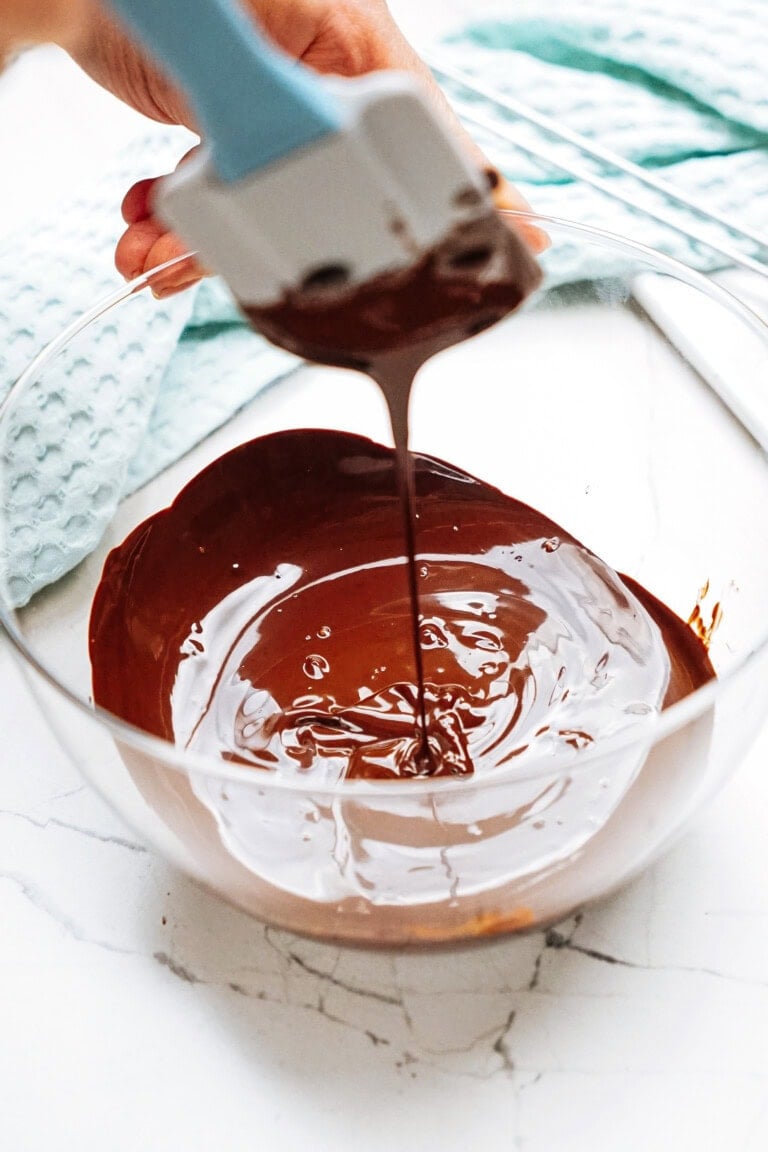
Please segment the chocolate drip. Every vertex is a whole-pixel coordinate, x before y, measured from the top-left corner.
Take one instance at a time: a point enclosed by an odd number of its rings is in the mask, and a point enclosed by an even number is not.
[[[319,430],[281,432],[243,445],[204,470],[167,509],[148,520],[109,556],[94,603],[91,626],[94,697],[98,703],[150,732],[200,751],[286,774],[321,773],[321,778],[483,774],[547,751],[568,761],[579,751],[677,700],[713,676],[704,646],[683,622],[635,583],[620,578],[560,527],[539,513],[443,462],[417,454],[413,459],[419,518],[420,639],[424,683],[421,690],[414,676],[411,633],[412,615],[394,452],[361,437]],[[416,729],[422,700],[430,759],[423,759]]]
[[[201,473],[167,510],[149,519],[109,556],[93,607],[90,638],[95,702],[146,730],[191,748],[287,775],[311,772],[325,780],[483,773],[547,750],[565,758],[674,701],[714,675],[703,646],[683,623],[638,586],[623,580],[560,528],[540,514],[443,462],[408,453],[408,404],[413,378],[429,356],[489,326],[516,308],[538,283],[539,270],[519,240],[494,216],[462,225],[415,266],[353,289],[326,275],[267,309],[247,309],[251,321],[275,343],[320,362],[364,370],[381,386],[390,410],[395,452],[356,436],[311,430],[276,434],[240,447]]]
[[[321,363],[362,369],[379,384],[388,405],[396,449],[397,477],[408,566],[413,661],[418,695],[418,736],[416,760],[436,771],[428,738],[423,661],[419,637],[419,587],[415,560],[416,544],[413,475],[408,453],[408,408],[413,381],[420,367],[435,353],[487,328],[516,308],[540,282],[539,268],[520,240],[496,215],[487,214],[457,226],[443,242],[410,268],[382,276],[351,291],[332,280],[288,295],[277,306],[246,311],[255,326],[275,343]]]

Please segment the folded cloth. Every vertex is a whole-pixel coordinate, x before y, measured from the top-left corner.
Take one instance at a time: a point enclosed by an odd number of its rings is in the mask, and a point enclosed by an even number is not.
[[[499,5],[474,10],[472,20],[449,35],[438,51],[441,57],[489,87],[525,102],[576,131],[652,170],[672,184],[740,221],[768,233],[768,29],[764,0],[703,0],[692,9],[689,0],[637,0],[621,5],[612,0],[548,0],[513,0],[498,17]],[[480,144],[538,211],[587,223],[640,240],[704,271],[724,266],[724,258],[585,184],[532,161],[494,134],[472,129]],[[684,226],[695,224],[702,233],[756,255],[756,250],[623,174],[610,174],[569,145],[557,144],[563,157],[600,173],[615,189],[628,191],[650,207],[661,207]],[[595,255],[585,262],[584,252],[559,245],[545,258],[550,284],[580,277],[592,278],[626,270],[619,258]],[[458,111],[478,111],[523,142],[554,144],[553,138],[451,82],[444,85]]]
[[[225,291],[214,281],[159,303],[143,292],[117,311],[114,321],[83,332],[47,368],[0,429],[0,558],[8,597],[19,606],[77,564],[96,546],[120,499],[151,478],[216,428],[263,388],[296,368],[296,360],[249,336]],[[505,7],[503,20],[491,12],[454,31],[439,48],[445,59],[501,91],[517,97],[639,163],[658,170],[673,183],[754,226],[768,228],[768,22],[763,21],[763,0],[704,0],[691,16],[689,0],[637,0],[625,7],[608,0],[550,0],[542,17],[540,0],[516,0]],[[131,180],[173,165],[183,149],[177,132],[158,129],[137,142],[97,189],[60,210],[56,220],[0,249],[0,401],[35,353],[93,301],[116,286],[111,256],[121,227],[116,207]],[[532,163],[493,134],[475,136],[541,213],[565,216],[640,239],[696,267],[711,270],[723,264],[717,256],[599,192]],[[626,261],[606,252],[586,258],[584,249],[558,243],[544,257],[550,285],[626,272]],[[478,101],[456,85],[445,85],[461,114]],[[482,100],[482,113],[508,128],[515,118]],[[666,209],[686,224],[696,217],[669,204]],[[628,176],[609,176],[616,187],[638,187]],[[539,138],[536,129],[514,127],[522,137]],[[714,237],[728,234],[699,222]]]
[[[220,281],[209,280],[189,291],[160,302],[143,291],[117,310],[113,321],[100,322],[73,339],[12,406],[0,428],[0,556],[6,597],[17,607],[75,566],[96,547],[121,498],[141,486],[227,420],[262,389],[295,369],[298,360],[253,337]],[[43,345],[58,335],[89,306],[120,284],[113,263],[114,248],[122,227],[118,207],[126,189],[138,176],[172,167],[179,155],[179,134],[158,129],[135,141],[98,187],[62,206],[56,218],[6,244],[0,251],[0,401]]]

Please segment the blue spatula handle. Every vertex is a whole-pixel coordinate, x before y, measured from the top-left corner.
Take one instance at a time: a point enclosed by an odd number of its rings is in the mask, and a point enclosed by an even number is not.
[[[235,0],[108,0],[127,29],[141,40],[160,65],[176,80],[188,98],[211,151],[213,166],[224,183],[237,181],[267,165],[340,129],[341,113],[320,79],[270,46]]]

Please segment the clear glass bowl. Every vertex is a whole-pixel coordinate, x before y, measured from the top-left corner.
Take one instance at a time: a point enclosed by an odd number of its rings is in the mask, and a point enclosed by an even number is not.
[[[342,428],[391,444],[383,403],[372,383],[357,374],[305,365],[247,403],[193,448],[118,504],[92,554],[18,608],[19,579],[10,566],[2,592],[2,623],[48,721],[85,777],[137,832],[180,867],[237,905],[274,925],[323,938],[369,945],[440,943],[547,925],[616,887],[655,858],[738,763],[764,718],[768,699],[768,548],[755,511],[768,506],[768,463],[756,439],[691,365],[691,347],[667,337],[650,318],[648,301],[657,293],[711,331],[720,323],[745,369],[741,399],[766,381],[768,332],[754,315],[710,281],[638,245],[567,223],[534,218],[552,240],[544,261],[549,290],[494,329],[436,358],[420,375],[412,402],[412,448],[449,460],[547,514],[617,570],[636,579],[684,619],[721,617],[709,648],[718,679],[630,731],[581,751],[564,767],[543,754],[517,770],[513,763],[479,779],[344,782],[333,787],[282,781],[264,771],[192,755],[92,706],[87,621],[105,556],[146,517],[169,504],[194,474],[229,448],[265,433],[296,427]],[[76,474],[89,450],[93,459],[131,424],[132,406],[146,384],[146,357],[163,339],[151,290],[167,272],[142,277],[90,311],[37,357],[0,411],[0,554],[56,566],[70,543],[94,530],[90,512],[110,503],[109,485],[78,491]],[[257,337],[241,331],[233,346],[211,322],[185,351],[187,373],[215,355],[220,368],[240,378],[249,371],[248,346],[258,351]],[[189,406],[180,401],[163,416],[172,433],[191,420]],[[77,394],[86,437],[78,447],[71,395]],[[94,407],[112,414],[92,445]],[[576,270],[603,277],[595,282],[572,280]],[[66,485],[57,487],[56,468],[65,468]],[[221,421],[214,403],[207,423]]]

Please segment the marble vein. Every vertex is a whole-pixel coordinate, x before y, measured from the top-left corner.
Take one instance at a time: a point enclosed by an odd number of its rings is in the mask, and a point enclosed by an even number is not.
[[[327,970],[317,966],[298,954],[288,938],[283,948],[275,938],[276,932],[267,926],[264,930],[264,941],[279,960],[284,978],[292,968],[311,978],[319,985],[316,1000],[308,1000],[306,990],[298,998],[288,988],[287,980],[283,980],[284,998],[275,999],[262,990],[252,990],[240,982],[228,982],[222,986],[237,994],[314,1013],[329,1021],[366,1037],[374,1047],[396,1048],[400,1053],[395,1067],[404,1068],[421,1065],[447,1071],[435,1058],[470,1054],[487,1046],[489,1055],[498,1057],[497,1065],[486,1072],[462,1069],[461,1075],[473,1079],[486,1080],[500,1073],[510,1075],[515,1068],[506,1040],[514,1022],[515,1012],[508,1009],[502,1021],[458,1044],[432,1049],[419,1035],[407,1002],[407,992],[400,986],[394,964],[392,968],[394,990],[391,994],[364,987],[339,978],[336,973],[343,952],[337,950],[333,961]],[[347,996],[396,1009],[405,1033],[398,1039],[397,1034],[383,1035],[381,1030],[370,1026],[370,1021],[351,1019],[332,1010],[328,1003],[328,993],[333,988]],[[186,983],[219,983],[204,981],[185,967],[161,954],[155,958]],[[408,1037],[414,1042],[419,1055],[409,1051]],[[414,993],[429,999],[430,992]]]
[[[70,937],[79,943],[89,944],[109,952],[129,956],[136,956],[142,954],[134,950],[89,934],[75,921],[55,905],[41,888],[29,879],[14,872],[3,871],[0,875],[0,881],[4,881],[15,887],[24,898],[36,909],[51,919]]]
[[[189,969],[167,953],[162,951],[157,951],[153,953],[153,959],[163,967],[166,967],[175,976],[184,982],[192,985],[196,985],[204,982]],[[234,986],[228,984],[227,986],[234,990]]]
[[[513,1008],[509,1013],[501,1031],[492,1046],[492,1050],[501,1058],[501,1071],[508,1073],[515,1073],[515,1064],[511,1054],[509,1042],[509,1036],[515,1021],[517,1013]]]
[[[403,1006],[402,996],[394,996],[371,989],[366,989],[336,978],[333,972],[325,972],[314,967],[291,950],[287,950],[284,955],[288,961],[295,964],[306,973],[346,992],[372,1000],[402,1008]]]
[[[572,943],[575,934],[583,920],[583,913],[574,915],[570,931],[567,935],[551,929],[543,934],[541,948],[535,959],[531,976],[526,991],[535,992],[539,986],[543,961],[548,951],[554,948],[559,949],[569,948]]]
[[[744,978],[706,966],[663,964],[658,965],[632,960],[578,943],[573,938],[578,927],[578,922],[570,935],[564,935],[555,929],[548,930],[545,936],[544,948],[537,960],[537,966],[534,974],[535,982],[528,986],[530,990],[534,990],[538,983],[541,960],[547,949],[573,952],[595,961],[634,970],[663,973],[676,972],[702,975],[741,985],[768,989],[768,981]]]
[[[52,816],[40,821],[24,812],[0,809],[0,816],[16,819],[24,822],[37,829],[44,831],[49,827],[57,827],[91,839],[145,855],[148,849],[143,845],[120,836],[103,834],[82,826],[68,822]]]
[[[317,1014],[330,1022],[352,1030],[365,1037],[376,1047],[392,1045],[392,1041],[369,1028],[360,1026],[330,1011],[325,1003],[324,997],[320,996],[317,1003],[295,1000],[287,996],[281,998],[271,997],[262,989],[253,990],[238,982],[232,981],[205,980],[165,951],[155,951],[152,958],[162,967],[185,984],[225,989],[237,995],[280,1007],[288,1007]],[[328,974],[314,970],[290,954],[277,949],[288,963],[295,963],[309,974],[323,980],[328,980]],[[367,991],[346,986],[340,981],[333,985],[357,995],[367,996]],[[399,1003],[394,1000],[384,1002]]]

